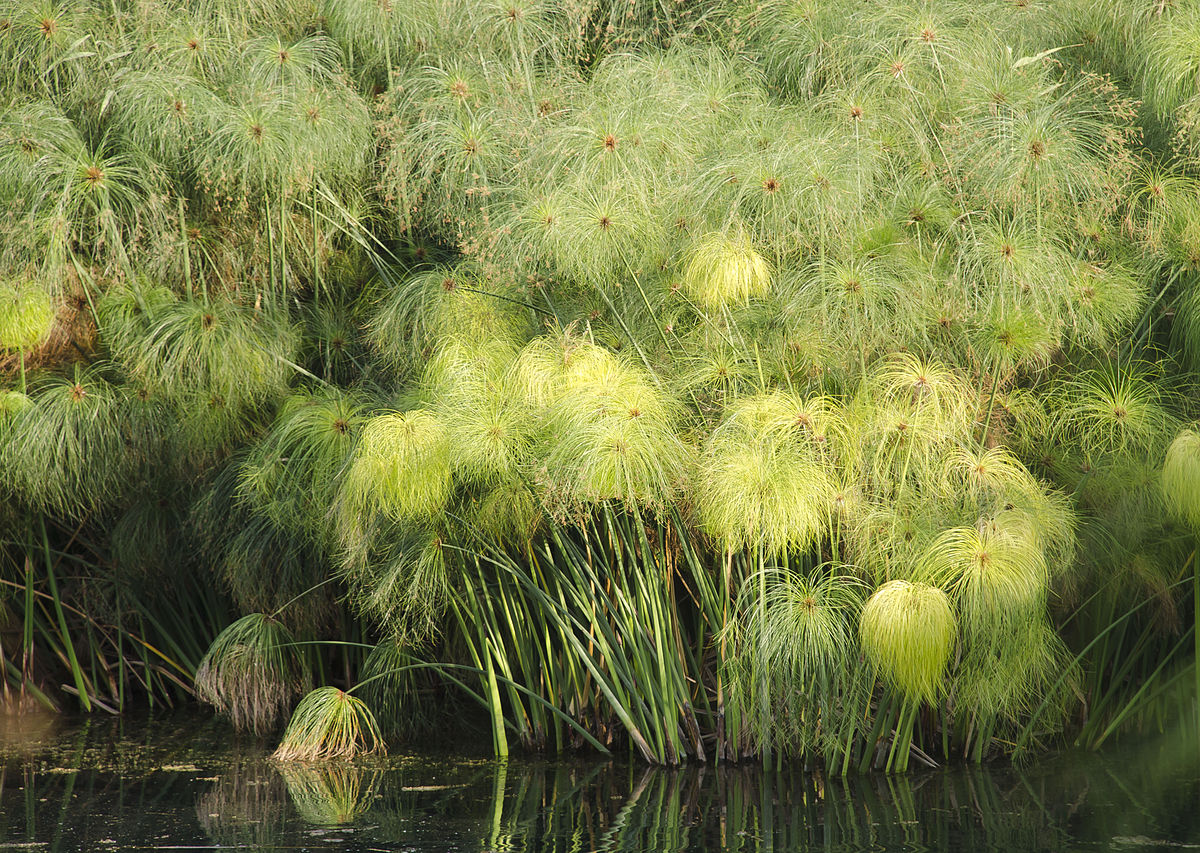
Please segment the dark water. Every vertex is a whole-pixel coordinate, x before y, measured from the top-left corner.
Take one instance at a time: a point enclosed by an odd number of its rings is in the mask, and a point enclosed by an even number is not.
[[[94,719],[74,724],[0,717],[0,850],[82,851],[224,849],[398,851],[844,851],[1109,850],[1130,852],[1200,850],[1200,745],[1195,724],[1096,754],[1067,753],[1041,759],[1019,771],[1009,766],[934,771],[893,778],[877,775],[838,780],[798,770],[764,774],[759,768],[656,770],[621,761],[509,761],[399,753],[370,765],[283,766],[270,762],[262,744],[238,739],[217,719],[191,716],[137,722]]]

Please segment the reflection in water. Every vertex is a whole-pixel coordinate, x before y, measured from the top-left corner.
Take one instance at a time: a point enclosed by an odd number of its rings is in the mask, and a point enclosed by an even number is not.
[[[36,706],[17,713],[15,700],[10,706],[0,701],[0,754],[11,753],[27,753],[48,745],[61,724],[61,716],[47,712]]]
[[[362,814],[373,802],[375,790],[380,774],[379,770],[370,771],[344,762],[330,765],[290,764],[279,767],[297,813],[306,822],[319,826],[339,826],[350,823]]]
[[[765,851],[954,850],[1171,849],[1200,844],[1200,744],[1194,726],[1104,755],[1077,754],[1048,758],[1020,771],[1010,767],[968,768],[895,777],[875,775],[833,780],[808,771],[763,772],[759,767],[687,767],[672,771],[614,762],[500,762],[446,757],[401,756],[364,764],[282,765],[267,759],[262,744],[233,748],[194,740],[180,747],[176,759],[149,735],[107,743],[101,730],[62,741],[62,750],[33,757],[12,755],[0,771],[0,849],[34,845],[50,850],[178,846],[294,849],[503,851],[510,853],[598,851]]]
[[[215,844],[234,847],[249,845],[258,848],[267,848],[277,843],[287,832],[289,818],[287,789],[283,781],[268,762],[262,758],[237,762],[213,781],[210,789],[196,798],[195,813],[200,826]]]

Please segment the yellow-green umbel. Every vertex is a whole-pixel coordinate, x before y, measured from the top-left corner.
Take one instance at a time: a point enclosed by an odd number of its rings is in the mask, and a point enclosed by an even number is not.
[[[444,424],[429,410],[417,409],[408,412],[380,415],[367,422],[344,484],[342,496],[346,510],[353,514],[366,510],[378,512],[393,519],[432,517],[442,510],[449,495],[451,480],[449,445]]]
[[[1169,506],[1175,515],[1195,529],[1200,529],[1200,434],[1191,429],[1185,429],[1175,438],[1168,449],[1162,471],[1162,487]]]
[[[957,628],[954,613],[947,595],[941,589],[923,583],[894,580],[883,585],[869,598],[862,611],[860,630],[862,646],[868,657],[890,683],[911,699],[930,701],[936,698],[940,690],[945,668],[954,644]]]
[[[18,288],[6,283],[0,286],[0,349],[27,351],[36,347],[45,339],[53,325],[56,311],[53,301],[48,292],[36,285],[29,285]]]
[[[31,405],[31,400],[26,394],[15,390],[0,391],[0,423],[11,418],[27,407]]]
[[[1018,517],[1007,517],[1000,522],[994,521],[979,527],[957,527],[944,531],[930,546],[920,561],[926,577],[937,578],[946,583],[955,595],[963,617],[965,632],[988,631],[1025,621],[1042,612],[1049,580],[1049,570],[1034,527],[1028,520]]]
[[[754,249],[749,240],[741,236],[731,237],[720,234],[710,234],[702,239],[693,252],[685,271],[684,286],[689,296],[703,308],[710,310],[719,310],[744,303],[767,292],[771,283],[771,269],[766,260]]]
[[[297,705],[279,746],[272,757],[280,761],[323,761],[385,751],[384,743],[377,723],[369,708],[360,700],[335,687],[325,686],[311,691]]]

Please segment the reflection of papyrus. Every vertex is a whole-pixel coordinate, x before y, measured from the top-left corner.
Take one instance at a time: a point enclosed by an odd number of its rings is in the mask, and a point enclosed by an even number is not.
[[[350,764],[328,764],[319,766],[294,764],[282,764],[279,768],[298,814],[307,822],[321,826],[334,826],[349,823],[365,811],[373,802],[380,771],[368,771]]]
[[[269,848],[281,843],[287,826],[287,788],[275,767],[266,761],[254,760],[238,764],[218,778],[211,789],[198,798],[196,808],[198,822],[214,843],[231,846],[244,845]]]

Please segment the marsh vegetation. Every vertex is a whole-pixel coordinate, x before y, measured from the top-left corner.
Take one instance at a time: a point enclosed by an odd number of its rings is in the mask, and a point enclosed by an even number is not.
[[[502,0],[0,1],[0,645],[5,701],[106,711],[201,698],[257,734],[283,733],[282,757],[338,756],[466,726],[489,734],[494,749],[630,751],[650,763],[807,759],[834,775],[1027,753],[1064,739],[1092,746],[1200,709],[1196,532],[1200,523],[1200,287],[1199,12],[1190,4],[1110,0],[939,2]]]

